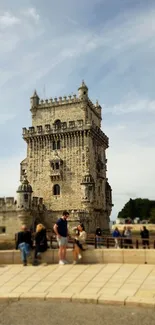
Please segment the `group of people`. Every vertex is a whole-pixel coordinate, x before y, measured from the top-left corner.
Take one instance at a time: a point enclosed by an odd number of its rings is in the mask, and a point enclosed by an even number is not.
[[[16,249],[19,249],[21,252],[21,258],[24,266],[26,266],[29,256],[31,256],[31,251],[34,247],[34,254],[32,264],[34,265],[38,265],[39,259],[42,253],[46,251],[48,247],[46,229],[43,224],[38,224],[36,228],[36,232],[32,240],[32,234],[30,230],[23,224],[21,231],[16,234]],[[58,219],[56,223],[53,228],[56,235],[59,248],[59,265],[63,265],[68,263],[66,259],[66,252],[68,241],[68,235],[69,235],[68,231],[67,220],[69,216],[69,212],[64,211],[62,217]],[[73,232],[72,237],[74,238],[73,259],[73,264],[76,264],[78,260],[82,259],[82,253],[86,248],[86,239],[87,235],[84,228],[84,224],[79,224],[78,226],[73,228]]]
[[[131,227],[129,226],[125,226],[123,229],[122,234],[119,230],[118,227],[115,228],[112,234],[113,237],[115,242],[115,248],[119,248],[119,239],[122,238],[123,238],[123,244],[124,248],[133,248],[132,245],[132,234]],[[140,231],[140,235],[142,239],[142,244],[144,247],[149,246],[149,230],[145,227],[147,226],[143,226],[141,230]]]
[[[53,228],[55,233],[56,234],[59,247],[59,265],[63,265],[68,263],[66,259],[66,252],[68,241],[68,235],[69,235],[68,231],[67,220],[69,216],[69,212],[65,211],[64,211],[62,216],[56,223]],[[73,228],[73,232],[72,236],[74,239],[73,258],[73,264],[77,264],[77,261],[81,259],[82,257],[82,253],[86,248],[86,239],[87,235],[84,228],[84,226],[82,223],[75,227]]]
[[[26,267],[28,258],[31,256],[31,251],[34,247],[34,254],[32,264],[34,265],[38,265],[38,260],[40,257],[40,255],[41,253],[46,251],[48,247],[47,242],[46,229],[43,224],[38,224],[36,228],[36,232],[34,238],[32,238],[32,234],[30,230],[28,229],[26,225],[24,225],[21,227],[21,231],[16,234],[16,249],[19,249],[21,252],[21,257],[24,267],[25,265]]]

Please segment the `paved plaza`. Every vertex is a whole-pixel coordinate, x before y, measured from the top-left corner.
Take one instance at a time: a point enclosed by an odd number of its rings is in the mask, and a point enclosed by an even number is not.
[[[19,265],[0,265],[0,296],[1,302],[5,300],[39,299],[46,300],[46,301],[58,299],[75,302],[85,302],[103,304],[119,304],[132,306],[133,305],[140,305],[155,308],[155,265],[119,264],[111,264],[73,265],[71,264],[62,266],[56,265],[45,265],[41,265],[36,267],[30,265],[26,267]]]

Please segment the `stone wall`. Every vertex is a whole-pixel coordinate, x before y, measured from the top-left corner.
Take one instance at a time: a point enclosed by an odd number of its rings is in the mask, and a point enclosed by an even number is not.
[[[5,234],[11,238],[14,238],[15,233],[20,230],[21,225],[20,221],[18,217],[18,214],[16,210],[11,210],[13,211],[0,211],[0,226],[1,230],[3,227],[5,230]]]
[[[83,253],[83,257],[81,263],[93,264],[94,263],[102,263],[106,264],[110,263],[115,264],[139,264],[137,265],[144,264],[151,264],[155,265],[155,250],[151,249],[140,249],[136,250],[134,249],[130,250],[126,249],[122,250],[110,249],[88,249]],[[6,251],[0,251],[0,264],[21,264],[20,253],[19,251],[10,250]],[[51,264],[58,263],[58,249],[49,250],[42,255],[42,263],[46,263]],[[73,261],[73,254],[72,249],[67,249],[67,259],[71,264]]]

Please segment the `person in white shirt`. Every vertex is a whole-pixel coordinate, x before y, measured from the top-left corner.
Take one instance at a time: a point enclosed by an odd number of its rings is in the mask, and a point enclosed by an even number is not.
[[[85,231],[84,226],[83,224],[80,224],[75,228],[74,229],[76,233],[75,236],[74,240],[75,238],[73,253],[73,257],[74,259],[73,264],[77,264],[77,260],[82,258],[82,251],[85,251],[86,247],[85,249],[87,235]]]

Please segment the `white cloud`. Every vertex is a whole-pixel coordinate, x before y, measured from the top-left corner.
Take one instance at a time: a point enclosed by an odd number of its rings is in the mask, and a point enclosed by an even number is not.
[[[20,23],[20,19],[17,17],[8,12],[4,12],[1,16],[0,14],[0,29],[3,29],[11,27]]]
[[[33,19],[36,23],[40,20],[40,16],[37,11],[36,8],[31,7],[31,8],[26,9],[23,13],[24,15],[28,17]]]
[[[103,105],[104,113],[107,114],[111,113],[115,115],[122,115],[131,113],[144,111],[145,112],[154,112],[155,110],[155,100],[153,100],[142,98],[134,98],[134,94],[130,93],[132,94],[128,94],[124,100],[122,100],[122,102],[115,105],[109,107],[104,106],[104,103]]]

